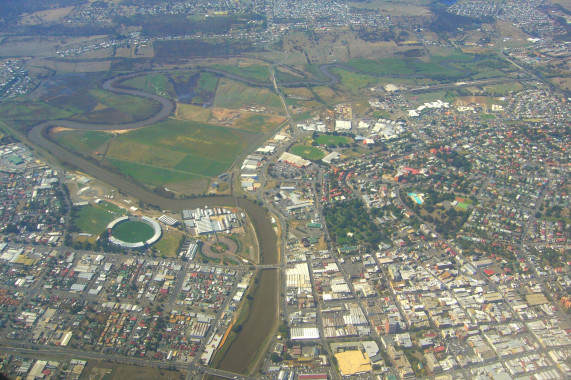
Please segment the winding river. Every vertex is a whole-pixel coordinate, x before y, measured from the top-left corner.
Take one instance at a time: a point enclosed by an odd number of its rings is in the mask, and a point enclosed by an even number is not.
[[[63,148],[46,137],[50,128],[61,126],[72,129],[85,130],[130,130],[150,125],[168,116],[174,110],[174,104],[169,100],[158,96],[135,90],[117,87],[118,82],[141,74],[131,74],[108,80],[103,84],[103,88],[109,91],[148,98],[160,103],[161,107],[159,112],[147,120],[123,124],[95,124],[74,122],[67,120],[49,121],[34,126],[28,133],[28,140],[47,151],[61,162],[86,173],[148,204],[157,206],[164,210],[179,210],[207,206],[222,206],[239,207],[247,212],[256,230],[260,248],[262,264],[276,264],[278,260],[277,239],[268,214],[264,208],[248,199],[231,196],[214,196],[189,199],[171,199],[162,197],[144,188],[125,179],[125,178]],[[271,333],[277,317],[278,305],[278,270],[263,270],[259,282],[250,310],[249,316],[236,340],[232,345],[220,365],[221,369],[241,373],[245,372],[251,359],[255,356],[265,339]]]

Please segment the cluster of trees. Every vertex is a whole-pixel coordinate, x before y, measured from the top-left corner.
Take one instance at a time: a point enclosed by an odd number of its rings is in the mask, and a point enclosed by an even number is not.
[[[465,171],[470,171],[472,165],[465,156],[461,155],[457,152],[452,150],[448,153],[445,151],[440,151],[436,153],[436,156],[442,160],[450,162],[449,164],[458,169],[462,169]]]
[[[368,42],[372,42],[389,41],[396,39],[396,34],[393,28],[384,29],[380,29],[375,27],[369,27],[365,26],[357,29],[357,36],[364,41]]]
[[[358,199],[354,199],[344,203],[337,203],[329,205],[324,211],[325,218],[329,232],[338,245],[352,245],[364,243],[374,245],[379,243],[381,238],[378,227],[371,219],[362,202]]]
[[[159,41],[155,43],[155,55],[167,58],[182,58],[205,57],[217,57],[238,55],[242,53],[255,51],[259,49],[255,47],[248,41],[220,41],[212,43],[201,40],[173,40],[169,41]]]
[[[430,223],[436,224],[436,231],[442,234],[446,237],[450,237],[460,229],[465,224],[469,217],[472,210],[464,211],[458,211],[453,207],[435,206],[438,204],[446,201],[450,202],[454,200],[456,196],[453,192],[437,192],[430,188],[420,191],[425,194],[424,203],[420,205],[413,201],[410,197],[406,196],[402,198],[406,205],[413,210],[424,219]]]

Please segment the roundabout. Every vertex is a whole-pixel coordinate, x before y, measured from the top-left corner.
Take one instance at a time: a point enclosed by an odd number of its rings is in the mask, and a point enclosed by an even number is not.
[[[109,241],[115,245],[125,248],[132,249],[146,248],[154,244],[159,241],[162,235],[162,230],[159,224],[151,218],[144,217],[123,216],[112,221],[107,227],[109,235]]]
[[[206,256],[212,259],[221,259],[223,256],[228,255],[235,256],[238,250],[238,246],[234,240],[224,237],[214,237],[202,245],[202,253]]]

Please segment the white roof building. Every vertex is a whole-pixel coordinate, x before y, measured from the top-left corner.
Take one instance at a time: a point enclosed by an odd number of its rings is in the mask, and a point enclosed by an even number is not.
[[[336,120],[335,123],[335,131],[347,131],[351,129],[352,128],[352,124],[351,121],[345,120]]]

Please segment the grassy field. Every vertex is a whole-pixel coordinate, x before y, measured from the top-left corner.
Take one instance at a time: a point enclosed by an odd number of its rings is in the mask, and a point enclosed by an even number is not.
[[[115,226],[112,233],[114,237],[120,240],[127,242],[133,243],[137,242],[146,241],[154,235],[154,229],[149,225],[140,221],[136,221],[130,220],[121,223]]]
[[[512,92],[520,91],[524,88],[522,84],[514,81],[514,82],[500,84],[484,86],[484,90],[491,94],[496,95],[494,96],[501,95],[506,95]]]
[[[153,74],[138,76],[134,78],[123,81],[121,84],[129,87],[153,94],[170,98],[174,97],[174,89],[167,76],[163,74],[157,73],[159,74]]]
[[[117,217],[118,217],[129,214],[127,213],[129,212],[125,209],[107,201],[101,201],[97,206],[113,214]]]
[[[98,235],[102,233],[110,222],[117,218],[117,216],[101,207],[89,205],[79,208],[76,214],[76,218],[74,221],[80,231],[94,235]]]
[[[95,106],[85,112],[74,115],[71,119],[81,121],[85,121],[99,123],[124,123],[147,119],[156,113],[160,108],[160,104],[152,100],[140,97],[118,94],[98,89],[94,89],[89,92],[90,99],[96,102]]]
[[[176,117],[180,119],[201,122],[208,122],[210,119],[212,113],[210,108],[205,108],[200,106],[189,104],[177,103]]]
[[[291,147],[290,152],[299,156],[305,159],[313,161],[317,161],[324,157],[325,157],[325,152],[321,149],[316,147],[298,144]]]
[[[188,181],[200,177],[213,177],[225,171],[248,144],[256,138],[257,134],[196,122],[171,119],[156,125],[122,134],[112,141],[108,150],[107,157],[110,164],[116,167],[122,172],[145,184],[156,186],[174,182]]]
[[[315,142],[319,145],[333,146],[337,146],[340,144],[345,144],[349,143],[349,141],[346,137],[342,136],[328,135],[319,135],[315,140]]]
[[[129,176],[141,183],[152,186],[159,186],[175,182],[184,182],[202,178],[188,173],[183,173],[159,167],[155,167],[122,160],[112,159],[108,159],[109,164],[118,169],[122,173],[127,176]]]
[[[44,102],[39,101],[35,102],[31,101],[9,101],[9,102],[0,102],[0,118],[4,120],[39,120],[62,119],[70,117],[74,114],[61,108],[50,105]]]
[[[270,82],[269,70],[267,66],[257,65],[241,66],[219,65],[213,65],[212,68],[228,73],[256,81],[261,82]]]
[[[245,130],[255,132],[263,133],[267,132],[285,120],[283,117],[272,116],[260,114],[246,114],[239,118],[234,125],[234,127]]]
[[[283,113],[281,101],[279,97],[275,93],[268,89],[248,86],[243,83],[224,78],[219,82],[214,103],[214,107],[233,109],[238,109],[255,105],[267,107],[271,109],[275,112],[281,114]]]
[[[58,143],[73,151],[90,154],[100,147],[103,144],[110,140],[114,136],[110,133],[97,131],[64,130],[52,134],[52,138]]]
[[[340,85],[348,90],[354,91],[376,84],[380,79],[373,76],[355,73],[350,71],[335,67],[330,71],[340,78],[341,83]]]
[[[286,83],[303,81],[304,79],[303,77],[299,75],[295,75],[294,73],[282,68],[278,68],[275,70],[275,74],[277,82],[282,83]]]
[[[320,100],[327,104],[336,104],[344,101],[347,99],[341,94],[328,87],[314,87],[313,90],[316,95],[320,98]]]
[[[163,234],[160,240],[155,246],[158,252],[161,256],[170,257],[177,257],[181,239],[182,239],[184,234],[180,231],[175,229],[170,229],[167,231],[163,231]]]
[[[447,68],[435,62],[426,62],[416,59],[394,58],[386,58],[381,60],[376,60],[358,59],[348,62],[347,65],[367,73],[379,75],[389,75],[393,74],[400,75],[447,75],[447,76],[460,74],[452,68]],[[459,56],[458,59],[465,60],[464,56]],[[452,57],[446,57],[447,60],[452,60]]]
[[[103,74],[86,73],[88,74],[70,74],[58,76],[43,83],[39,89],[29,96],[29,99],[39,104],[32,107],[36,112],[27,117],[37,120],[43,120],[55,118],[68,118],[74,120],[101,123],[122,123],[145,119],[157,112],[160,105],[152,100],[134,96],[117,94],[100,89],[101,83],[106,78]],[[14,113],[26,112],[25,108],[20,110],[15,109],[10,112]]]
[[[198,82],[199,87],[202,89],[209,92],[214,93],[216,90],[217,84],[218,86],[219,77],[211,73],[207,72],[203,72],[202,74],[201,72]]]

